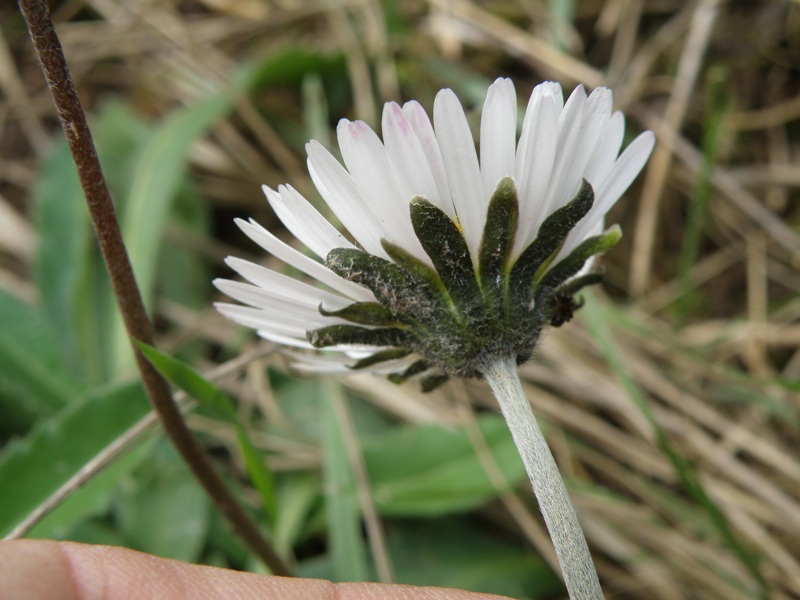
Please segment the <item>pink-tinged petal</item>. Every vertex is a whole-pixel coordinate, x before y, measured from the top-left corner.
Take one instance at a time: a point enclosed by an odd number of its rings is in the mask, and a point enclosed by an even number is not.
[[[447,179],[455,207],[458,221],[473,258],[477,260],[479,246],[485,222],[486,211],[489,199],[483,195],[483,186],[473,137],[463,109],[456,95],[449,89],[444,89],[437,94],[434,105],[434,123],[437,139],[447,175]]]
[[[428,164],[435,183],[437,193],[435,198],[427,198],[454,220],[456,215],[444,164],[434,130],[427,114],[420,104],[413,100],[403,105],[403,113],[416,135],[420,143],[424,159]]]
[[[421,195],[439,207],[442,203],[442,198],[432,171],[431,164],[426,155],[421,141],[402,109],[397,103],[391,102],[384,107],[382,119],[382,128],[386,150],[390,161],[397,172],[405,190],[405,195],[410,198],[416,195]]]
[[[300,241],[322,259],[334,248],[354,246],[338,231],[300,194],[290,186],[279,186],[279,191],[275,191],[266,186],[262,186],[263,191],[276,214],[290,232]]]
[[[516,256],[536,237],[538,225],[543,218],[544,205],[555,157],[557,140],[557,105],[552,95],[539,94],[537,101],[526,115],[517,156],[517,169],[516,178],[518,182],[520,208],[518,229],[512,255]]]
[[[482,114],[480,136],[480,166],[483,183],[483,190],[485,198],[491,198],[500,180],[507,176],[513,177],[515,173],[515,159],[517,108],[516,96],[513,84],[510,79],[499,78],[489,87]]]
[[[294,267],[336,291],[352,299],[368,301],[373,298],[371,292],[364,288],[340,277],[324,266],[287,245],[254,221],[246,222],[240,219],[236,219],[236,223],[245,234],[264,249],[287,264]]]
[[[338,140],[347,169],[360,186],[370,203],[371,208],[382,228],[384,237],[404,248],[422,260],[429,260],[413,230],[409,213],[409,204],[413,194],[409,187],[399,178],[390,163],[384,146],[373,130],[365,122],[341,120],[337,128]]]
[[[337,160],[318,142],[313,140],[306,145],[309,173],[318,191],[341,223],[367,252],[383,257],[388,258],[379,242],[383,232],[379,221],[374,214],[370,202],[365,196],[359,185]]]

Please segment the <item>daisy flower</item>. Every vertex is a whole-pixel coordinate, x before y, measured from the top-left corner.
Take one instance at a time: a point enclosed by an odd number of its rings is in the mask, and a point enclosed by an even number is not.
[[[220,313],[256,331],[265,338],[292,348],[297,368],[327,372],[367,369],[401,380],[417,375],[428,390],[452,376],[477,376],[488,361],[511,355],[519,364],[529,358],[544,326],[563,324],[578,305],[573,294],[602,277],[589,271],[593,256],[610,248],[621,236],[616,226],[604,231],[604,216],[643,168],[655,141],[651,132],[642,133],[620,154],[624,131],[624,115],[612,111],[612,91],[600,87],[588,95],[579,85],[565,103],[559,83],[542,83],[533,90],[517,137],[517,97],[510,79],[498,79],[488,89],[481,120],[479,153],[461,103],[449,88],[437,93],[432,121],[418,102],[386,104],[382,119],[383,142],[365,122],[342,120],[336,129],[344,166],[316,140],[307,145],[309,174],[321,196],[349,236],[345,236],[290,185],[263,189],[270,204],[287,229],[318,258],[314,259],[291,247],[256,222],[237,220],[238,227],[269,253],[322,285],[314,285],[234,257],[226,262],[250,283],[216,280],[217,288],[243,304],[217,303]],[[325,348],[326,353],[297,352]]]
[[[544,327],[562,325],[579,305],[574,295],[584,286],[599,282],[603,276],[591,270],[594,257],[612,247],[622,235],[618,227],[605,228],[605,215],[642,169],[655,144],[652,132],[642,133],[620,154],[624,131],[624,115],[613,111],[611,90],[599,87],[589,95],[579,85],[565,102],[558,83],[545,82],[533,90],[517,137],[517,101],[512,81],[498,78],[488,89],[480,126],[480,152],[476,148],[465,113],[452,90],[444,89],[435,98],[433,124],[419,103],[386,104],[382,120],[383,141],[363,122],[340,121],[337,132],[344,166],[317,141],[307,144],[308,169],[318,191],[349,236],[345,236],[290,185],[264,189],[267,199],[285,226],[317,259],[293,248],[253,221],[236,221],[248,236],[274,256],[317,282],[317,286],[234,257],[226,262],[250,284],[218,279],[215,286],[242,304],[217,303],[219,312],[270,340],[292,347],[298,367],[319,371],[367,369],[401,380],[418,375],[427,390],[452,377],[483,377],[494,392],[524,464],[555,548],[569,594],[573,600],[596,600],[604,598],[583,531],[555,463],[522,388],[515,366],[529,358]]]

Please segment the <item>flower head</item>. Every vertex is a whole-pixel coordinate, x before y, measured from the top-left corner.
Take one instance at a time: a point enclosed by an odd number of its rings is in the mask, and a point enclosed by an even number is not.
[[[218,303],[220,313],[256,330],[267,339],[301,350],[327,349],[324,353],[293,352],[300,368],[326,371],[365,368],[390,374],[399,379],[422,374],[424,387],[432,387],[450,376],[475,376],[489,361],[508,356],[527,361],[544,326],[563,324],[579,305],[573,296],[581,288],[602,278],[590,270],[593,257],[614,245],[621,235],[618,226],[604,231],[604,216],[644,166],[655,141],[651,132],[642,133],[620,154],[624,130],[624,115],[612,111],[611,91],[600,87],[588,96],[580,85],[564,103],[560,84],[549,82],[538,85],[531,94],[518,139],[516,94],[511,80],[499,79],[489,87],[481,118],[479,154],[461,105],[452,90],[444,89],[435,97],[433,125],[418,102],[385,105],[382,122],[383,142],[364,122],[341,120],[337,130],[344,167],[316,140],[307,145],[309,172],[317,189],[352,241],[341,233],[290,185],[264,189],[267,199],[288,230],[320,259],[316,260],[287,245],[255,222],[236,221],[241,229],[268,252],[323,285],[313,285],[235,257],[226,262],[251,284],[216,279],[217,288],[246,305]]]

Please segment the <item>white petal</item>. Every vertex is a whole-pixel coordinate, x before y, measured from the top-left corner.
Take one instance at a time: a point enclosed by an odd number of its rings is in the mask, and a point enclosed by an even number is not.
[[[444,89],[437,94],[434,105],[434,122],[437,139],[443,160],[458,220],[474,261],[476,260],[484,226],[488,199],[484,195],[475,145],[463,108],[452,90]]]
[[[455,220],[456,215],[455,208],[451,195],[443,160],[435,134],[429,118],[427,114],[420,104],[414,100],[403,105],[403,114],[412,127],[421,145],[423,159],[428,165],[434,180],[437,192],[435,196],[428,199],[444,211],[450,218]]]
[[[321,258],[325,258],[331,249],[342,247],[354,247],[351,243],[324,218],[309,202],[291,186],[280,186],[278,193],[266,186],[262,186],[263,191],[276,214],[290,232],[300,241]]]
[[[260,310],[261,309],[219,302],[214,304],[215,308],[222,314],[228,318],[240,324],[253,329],[270,331],[279,334],[291,337],[300,340],[304,340],[306,336],[306,329],[295,324],[291,324],[281,320],[277,320],[270,317]]]
[[[385,148],[376,134],[367,124],[361,121],[352,122],[342,119],[337,128],[338,140],[347,169],[360,186],[369,203],[370,208],[380,224],[384,237],[399,245],[419,258],[428,260],[413,230],[409,214],[409,203],[414,194],[396,175],[388,160]]]
[[[266,316],[283,320],[288,324],[298,324],[303,325],[305,329],[315,328],[338,322],[343,324],[343,320],[324,316],[320,314],[318,305],[314,304],[301,303],[287,299],[276,298],[267,291],[252,285],[231,280],[218,279],[213,282],[220,291],[244,304],[261,309]]]
[[[574,156],[578,153],[584,121],[583,117],[587,99],[583,86],[579,85],[572,93],[558,119],[558,144],[549,186],[543,205],[542,211],[539,215],[535,224],[537,230],[543,219],[577,194],[580,184],[580,180],[569,176],[575,171],[572,167]],[[566,186],[568,179],[570,185]]]
[[[323,304],[332,311],[352,303],[352,299],[345,298],[341,296],[321,289],[284,274],[236,257],[228,257],[225,261],[227,265],[253,284],[266,290],[278,298],[285,298],[316,306]]]
[[[306,145],[309,173],[316,187],[332,211],[344,226],[368,253],[388,258],[379,241],[384,233],[371,209],[370,203],[357,183],[338,161],[318,142],[313,140]]]
[[[588,168],[590,160],[611,117],[612,97],[611,91],[607,88],[597,88],[587,99],[580,128],[579,140],[570,159],[570,166],[564,175],[564,190],[578,190]],[[556,199],[555,204],[551,206],[551,212],[571,200],[575,196],[568,193],[560,200]]]
[[[624,116],[621,112],[617,111],[606,124],[587,167],[585,171],[584,176],[594,189],[598,189],[605,179],[612,167],[619,154],[624,136],[625,126]]]
[[[240,219],[236,219],[236,223],[244,233],[263,248],[282,261],[294,267],[333,289],[350,298],[358,300],[366,300],[372,297],[371,293],[364,288],[340,277],[321,264],[306,256],[281,241],[268,231],[254,221],[246,222]]]
[[[604,217],[637,176],[647,161],[655,143],[655,135],[650,131],[646,131],[638,136],[625,150],[619,157],[602,185],[596,191],[595,202],[590,212],[574,229],[575,239],[584,239],[597,225]]]
[[[517,157],[517,178],[520,198],[520,209],[518,230],[512,255],[517,256],[536,236],[538,225],[544,217],[540,216],[544,210],[544,204],[555,157],[557,141],[557,107],[556,102],[551,95],[541,95],[526,114]]]
[[[308,342],[305,338],[300,339],[296,337],[284,335],[275,332],[261,329],[257,331],[258,335],[267,340],[285,346],[306,350],[318,351],[315,347]]]
[[[482,114],[480,136],[480,166],[485,198],[491,198],[500,180],[507,176],[515,176],[515,157],[517,110],[516,96],[513,84],[510,79],[499,78],[489,87]]]
[[[291,363],[290,367],[297,371],[324,374],[354,374],[354,371],[348,367],[348,363],[352,362],[350,358],[331,356],[327,361],[317,355],[294,353],[286,353],[297,359],[296,362]]]
[[[650,131],[645,131],[632,141],[615,162],[607,177],[597,191],[595,203],[591,213],[597,212],[604,215],[610,210],[622,194],[626,191],[645,165],[653,149],[655,142],[655,135]]]

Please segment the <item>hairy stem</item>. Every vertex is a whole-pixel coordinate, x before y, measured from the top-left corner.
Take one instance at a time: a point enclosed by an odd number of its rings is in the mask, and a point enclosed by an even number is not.
[[[582,530],[557,466],[538,425],[520,382],[515,361],[509,356],[488,364],[482,369],[482,373],[495,394],[524,464],[556,551],[568,592],[571,600],[603,600],[603,595],[595,568]]]
[[[143,304],[122,237],[111,197],[98,160],[90,131],[45,0],[19,0],[20,6],[45,75],[78,172],[95,231],[127,332],[130,338],[153,345],[153,328]],[[168,384],[135,347],[133,349],[145,389],[166,433],[186,463],[219,509],[234,529],[275,574],[290,575],[289,571],[272,546],[261,534],[258,528],[215,471],[208,456],[192,435],[172,397]]]

